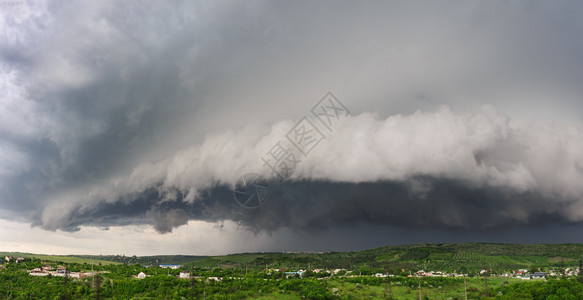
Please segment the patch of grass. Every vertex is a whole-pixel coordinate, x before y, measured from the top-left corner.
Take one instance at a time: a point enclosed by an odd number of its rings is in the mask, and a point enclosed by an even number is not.
[[[8,256],[39,259],[40,260],[48,262],[55,262],[70,263],[85,264],[83,263],[89,264],[91,263],[91,259],[72,256],[56,255],[34,254],[29,253],[9,252],[0,252],[0,256],[4,257]],[[93,262],[94,264],[111,265],[117,265],[121,263],[103,260],[95,260],[94,258]]]
[[[551,264],[560,264],[561,262],[568,263],[576,261],[576,259],[574,258],[566,257],[557,256],[553,257],[549,257],[547,261]]]

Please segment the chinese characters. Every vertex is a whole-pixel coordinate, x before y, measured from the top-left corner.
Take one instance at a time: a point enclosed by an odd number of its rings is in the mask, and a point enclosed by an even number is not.
[[[323,142],[327,137],[320,128],[313,123],[308,117],[304,116],[291,129],[285,136],[287,141],[294,148],[283,145],[282,141],[278,141],[261,159],[266,167],[270,169],[273,175],[282,181],[292,175],[297,165],[301,161],[296,157],[300,155],[307,159],[310,152]],[[311,110],[314,117],[319,120],[326,130],[332,132],[333,128],[338,121],[350,114],[349,110],[329,91]],[[300,152],[295,154],[294,150]]]

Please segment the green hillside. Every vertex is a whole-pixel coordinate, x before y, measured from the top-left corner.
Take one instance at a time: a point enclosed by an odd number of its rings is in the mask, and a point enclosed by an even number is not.
[[[2,256],[8,255],[26,257],[32,257],[43,260],[70,263],[90,263],[91,259],[96,264],[113,264],[144,265],[177,264],[202,268],[250,268],[254,269],[273,268],[295,269],[320,268],[330,269],[345,268],[350,270],[367,269],[379,271],[388,267],[395,272],[405,269],[409,272],[413,270],[437,270],[450,272],[454,271],[468,273],[477,272],[486,266],[496,273],[519,269],[557,268],[578,267],[583,255],[583,244],[557,244],[535,245],[478,243],[468,244],[424,244],[380,247],[368,250],[347,252],[305,253],[247,253],[218,256],[162,255],[155,256],[93,255],[77,255],[59,256],[39,254],[0,252]]]
[[[205,258],[205,256],[181,255],[167,255],[145,256],[141,256],[109,255],[73,255],[76,257],[84,259],[94,259],[117,263],[130,264],[150,265],[171,264],[186,264],[199,259]]]
[[[483,268],[485,264],[495,272],[501,272],[521,268],[577,267],[583,255],[583,244],[564,244],[530,245],[477,243],[468,244],[429,244],[398,246],[387,246],[368,250],[352,252],[306,253],[254,253],[238,254],[200,258],[192,262],[198,267],[215,267],[290,268],[338,268],[356,269],[364,267],[382,269],[388,266],[393,269],[458,271],[463,272],[474,272]]]
[[[20,257],[27,258],[33,258],[48,262],[58,262],[67,263],[88,264],[92,263],[90,258],[79,257],[71,255],[53,255],[37,254],[14,252],[0,252],[0,257],[4,258],[6,256]],[[93,263],[96,264],[108,265],[115,264],[120,264],[120,263],[112,261],[93,259]]]
[[[61,256],[0,252],[1,255],[30,258],[21,263],[0,263],[0,299],[98,299],[226,299],[225,295],[238,299],[248,298],[271,299],[463,299],[467,292],[468,299],[583,299],[583,275],[565,268],[577,269],[583,256],[583,244],[527,245],[473,243],[469,244],[430,244],[381,247],[363,251],[316,253],[247,253],[207,257],[175,255],[161,256]],[[29,269],[41,267],[45,263],[65,264],[71,272],[94,270],[99,273],[90,278],[69,279],[57,276],[30,276]],[[525,280],[524,276],[511,271],[525,268],[528,272],[547,271],[549,278]],[[421,269],[446,272],[449,276],[408,276]],[[159,268],[157,264],[182,264],[184,268],[176,269]],[[188,280],[178,277],[185,268],[195,276]],[[311,269],[300,275],[286,273],[298,269]],[[388,272],[395,276],[382,277],[377,274]],[[482,275],[480,271],[485,267],[492,269]],[[144,279],[135,277],[142,272],[147,275]],[[325,273],[313,269],[329,269]],[[88,266],[92,259],[97,264]],[[460,273],[470,275],[459,277]]]

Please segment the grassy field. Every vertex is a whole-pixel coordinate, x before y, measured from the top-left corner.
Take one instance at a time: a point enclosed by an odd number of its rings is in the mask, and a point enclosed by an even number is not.
[[[419,299],[419,292],[423,298],[427,297],[430,299],[463,299],[464,295],[464,282],[462,278],[454,280],[453,283],[449,283],[441,285],[436,284],[432,284],[420,277],[419,282],[422,288],[419,288],[419,284],[415,285],[405,286],[401,284],[386,284],[378,286],[365,285],[361,284],[342,282],[331,280],[329,285],[332,289],[336,288],[336,295],[343,299],[386,299],[388,295],[392,294],[395,299]],[[469,299],[474,299],[485,294],[485,287],[483,279],[478,278],[466,278],[466,290]],[[488,278],[488,288],[491,294],[494,288],[504,284],[508,284],[514,282],[520,282],[520,279]]]
[[[9,252],[0,252],[0,256],[3,258],[6,256],[20,257],[29,258],[33,258],[49,262],[53,262],[74,263],[83,264],[85,263],[90,264],[92,259],[88,258],[84,258],[72,256],[56,255],[34,254],[29,253]],[[109,261],[103,260],[95,260],[94,258],[93,262],[94,264],[111,265],[116,265],[121,263]]]
[[[433,283],[428,279],[420,278],[418,283],[406,286],[400,282],[396,282],[378,285],[370,285],[351,282],[347,282],[340,280],[325,280],[328,284],[328,290],[341,299],[388,299],[390,294],[395,299],[419,299],[419,292],[422,299],[464,299],[467,292],[468,299],[482,299],[486,294],[486,290],[483,278],[466,278],[466,283],[465,288],[463,278],[451,280],[442,285]],[[521,282],[521,279],[505,278],[488,278],[488,290],[490,296],[494,296],[494,291],[498,286]],[[278,291],[256,297],[259,299],[301,299],[297,292],[289,291]],[[413,281],[417,281],[416,277]]]

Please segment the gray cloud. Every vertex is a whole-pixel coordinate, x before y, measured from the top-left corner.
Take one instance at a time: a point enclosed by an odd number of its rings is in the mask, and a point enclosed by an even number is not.
[[[472,229],[580,222],[583,217],[581,181],[583,169],[581,104],[583,69],[581,33],[583,5],[577,2],[489,2],[441,3],[415,1],[374,3],[326,2],[315,3],[253,2],[147,2],[51,3],[24,0],[0,11],[0,184],[2,219],[23,219],[48,230],[77,230],[84,225],[152,224],[162,233],[193,219],[213,221],[234,220],[250,230],[301,229],[373,224],[420,228]],[[313,154],[303,160],[289,182],[274,186],[269,204],[254,212],[238,208],[227,190],[246,172],[268,173],[259,160],[328,89],[336,93],[355,115],[340,125]]]
[[[171,232],[173,228],[187,224],[188,220],[188,217],[185,211],[181,209],[174,209],[164,212],[149,210],[146,213],[146,218],[153,220],[154,226],[158,232],[163,233]]]
[[[138,214],[140,220],[154,223],[161,232],[169,231],[172,226],[167,220],[178,211],[186,211],[189,218],[211,221],[233,220],[252,230],[275,230],[281,227],[304,229],[324,228],[328,225],[349,226],[364,223],[434,228],[488,229],[544,222],[581,222],[583,190],[579,183],[583,178],[580,167],[583,163],[583,130],[580,125],[562,126],[550,122],[530,123],[517,123],[488,109],[481,113],[456,113],[444,108],[436,112],[394,116],[382,120],[368,113],[345,119],[323,143],[299,163],[291,178],[280,185],[274,180],[270,192],[270,204],[257,211],[238,209],[231,191],[238,177],[248,172],[257,172],[268,178],[276,179],[260,160],[294,123],[281,121],[268,128],[252,127],[208,138],[201,145],[184,150],[161,162],[139,166],[127,177],[93,190],[79,199],[50,205],[44,209],[39,225],[49,229],[68,228],[71,222],[104,225],[104,217],[115,215],[125,209],[130,215],[119,213],[121,219],[133,218],[138,211],[147,211],[145,220]],[[176,220],[175,226],[185,224],[185,215]]]

